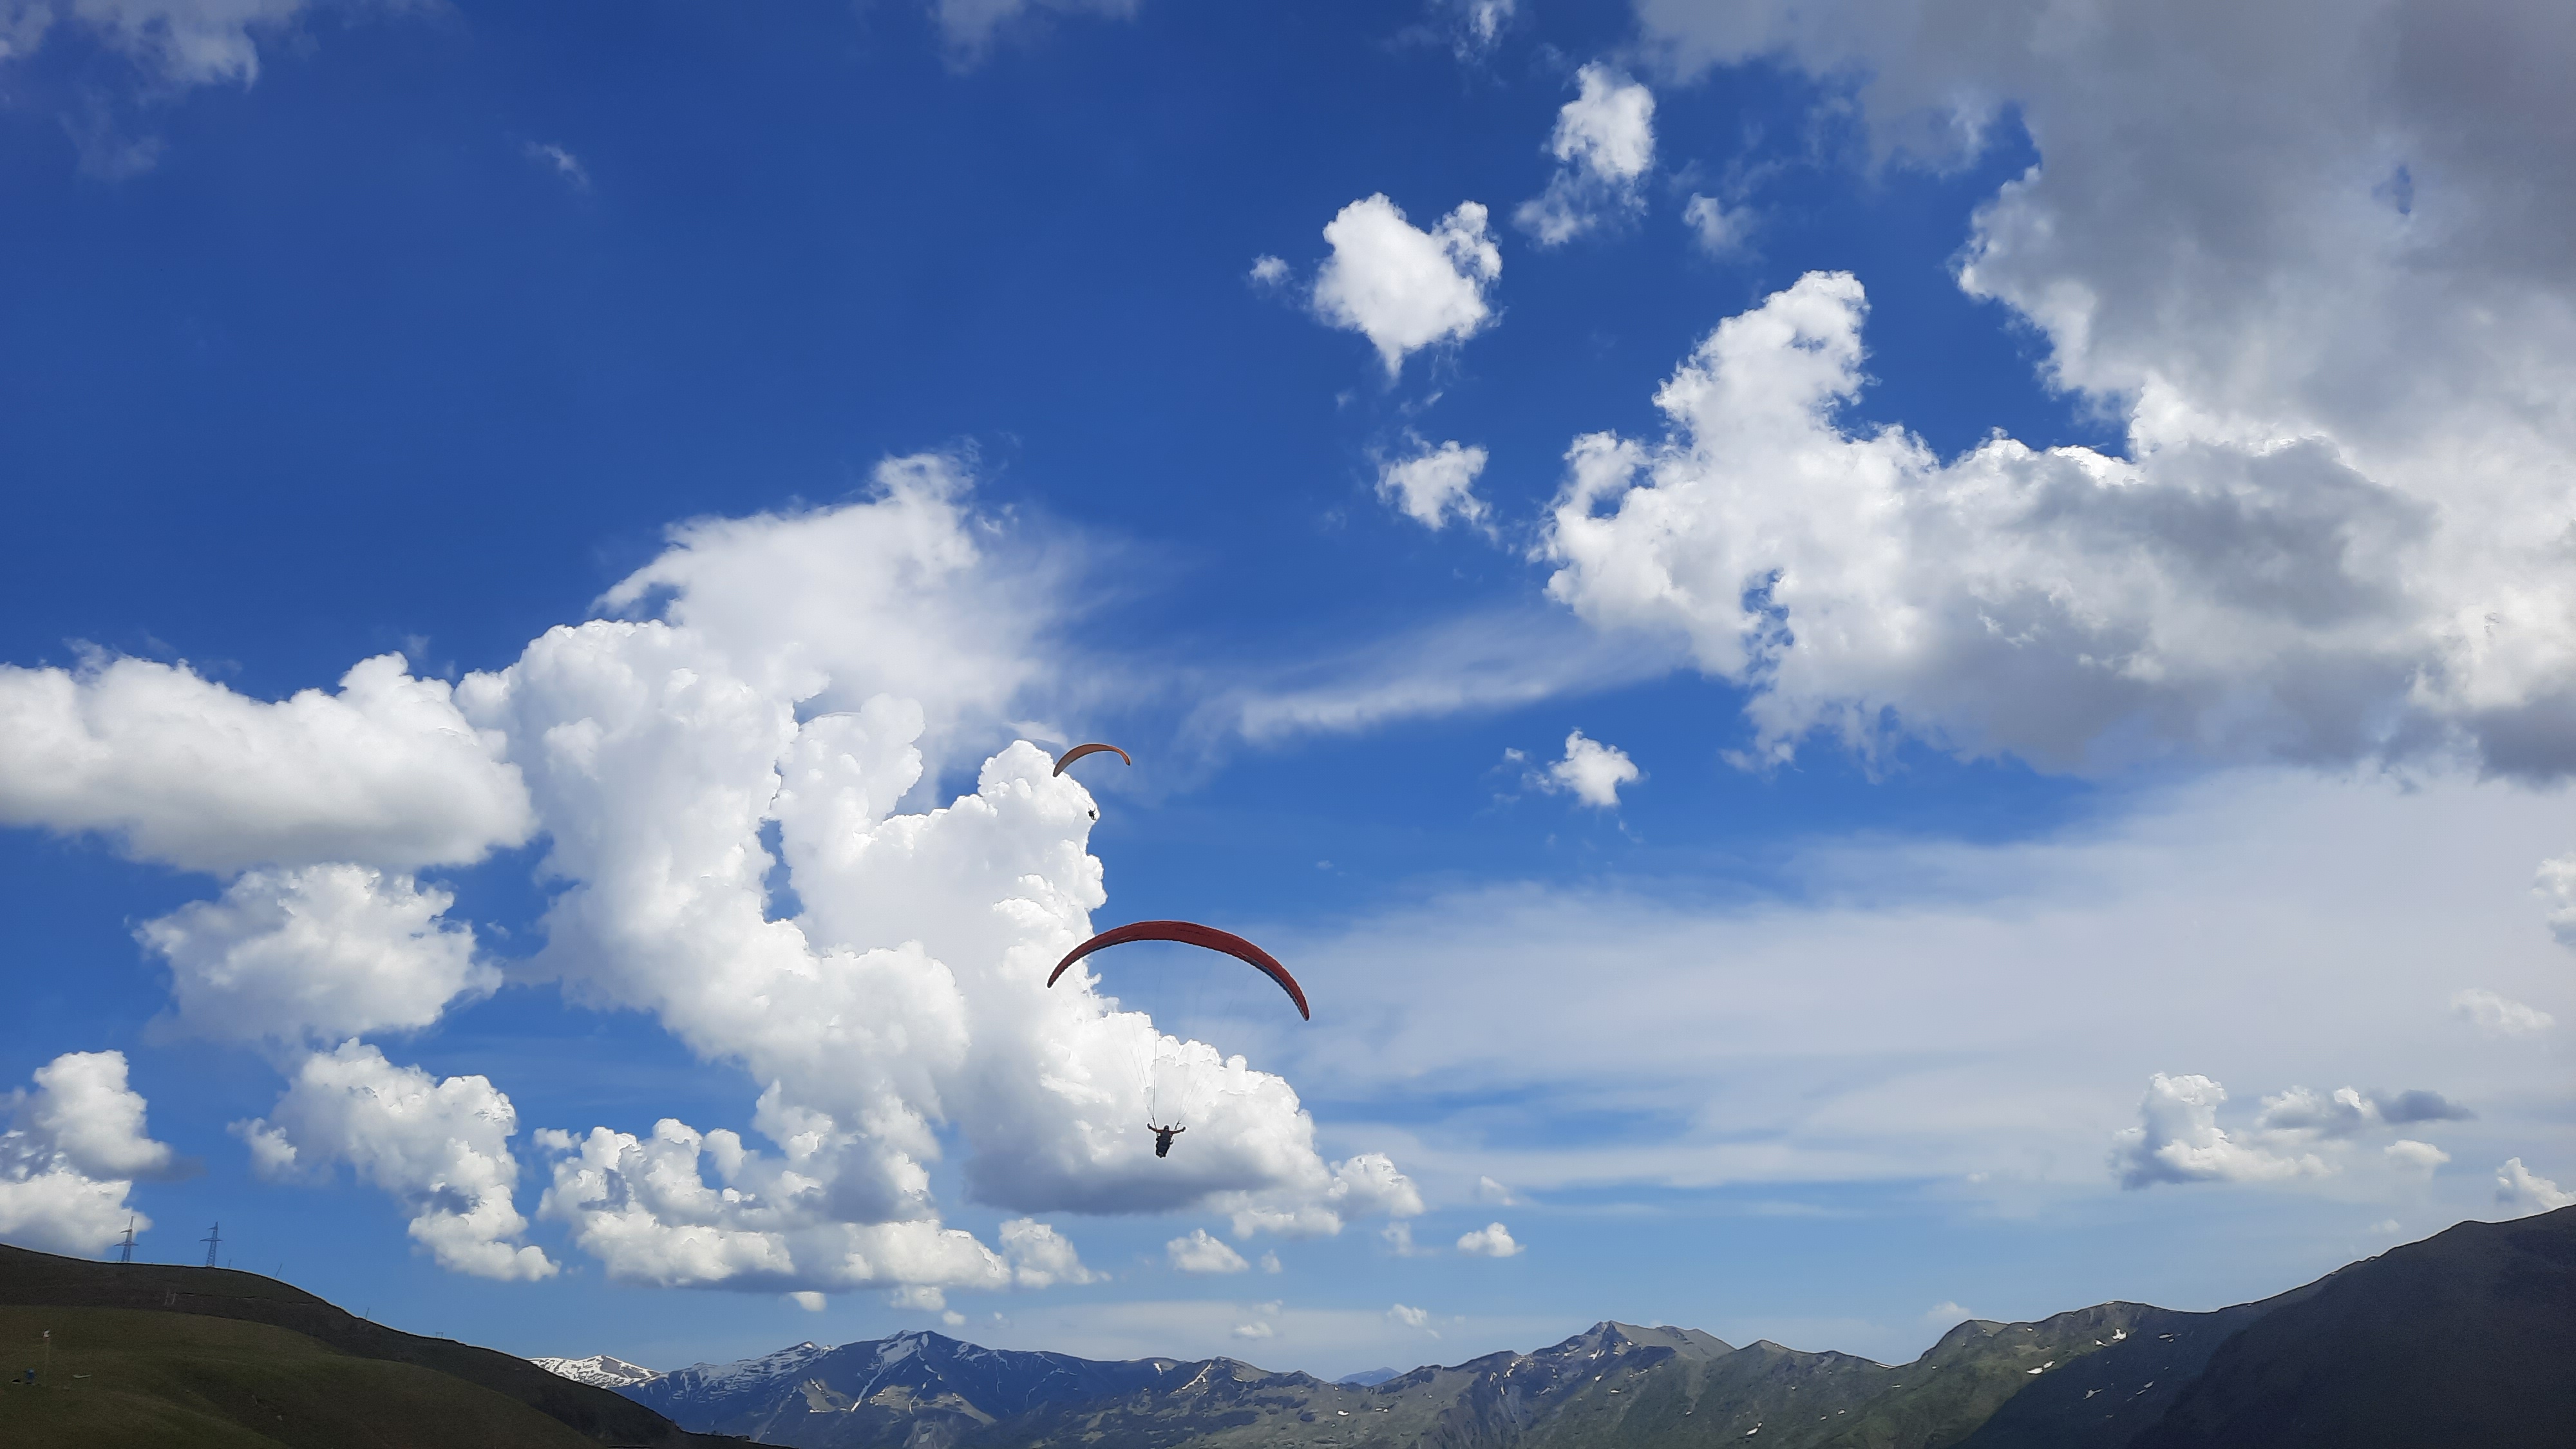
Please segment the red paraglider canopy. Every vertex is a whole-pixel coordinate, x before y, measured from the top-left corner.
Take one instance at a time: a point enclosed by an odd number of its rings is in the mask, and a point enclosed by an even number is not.
[[[1262,948],[1232,933],[1196,923],[1170,920],[1150,920],[1131,923],[1097,934],[1068,953],[1049,976],[1047,984],[1051,987],[1074,962],[1096,951],[1128,942],[1150,940],[1171,941],[1229,954],[1256,967],[1280,985],[1296,1005],[1302,1017],[1311,1021],[1311,1011],[1303,990],[1286,968]]]
[[[1071,763],[1090,754],[1104,752],[1117,754],[1123,762],[1132,767],[1132,760],[1123,749],[1110,744],[1093,742],[1076,745],[1059,757],[1051,773],[1060,777]]]

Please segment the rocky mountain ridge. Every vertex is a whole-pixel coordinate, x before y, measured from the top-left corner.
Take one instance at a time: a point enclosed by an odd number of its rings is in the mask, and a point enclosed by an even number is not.
[[[980,1347],[924,1332],[824,1349],[810,1343],[733,1364],[697,1366],[620,1388],[686,1427],[813,1449],[1647,1449],[1743,1444],[1816,1449],[2286,1449],[2462,1443],[2559,1449],[2576,1441],[2576,1208],[2511,1224],[2467,1223],[2269,1299],[2198,1314],[2114,1301],[2029,1323],[1961,1322],[1909,1365],[1757,1342],[1739,1348],[1698,1330],[1605,1322],[1550,1347],[1416,1369],[1373,1383],[1272,1372],[1233,1359],[1101,1361]]]
[[[729,1424],[727,1432],[781,1444],[851,1446],[903,1445],[905,1449],[945,1449],[998,1422],[1058,1403],[1102,1401],[1163,1386],[1194,1367],[1169,1358],[1105,1363],[1062,1354],[991,1349],[927,1332],[910,1332],[826,1349],[809,1341],[749,1359],[719,1364],[703,1363],[612,1387],[678,1421]]]

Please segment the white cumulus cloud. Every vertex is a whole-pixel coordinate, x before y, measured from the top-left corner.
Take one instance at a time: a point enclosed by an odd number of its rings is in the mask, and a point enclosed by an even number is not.
[[[1525,1251],[1524,1246],[1513,1239],[1504,1224],[1494,1221],[1483,1228],[1464,1233],[1456,1242],[1457,1251],[1462,1254],[1500,1259],[1515,1256]]]
[[[619,1280],[666,1286],[720,1286],[755,1289],[814,1283],[836,1291],[885,1286],[905,1295],[898,1306],[944,1308],[944,1288],[998,1289],[1094,1281],[1067,1241],[1049,1226],[1021,1218],[1002,1225],[998,1252],[964,1231],[941,1225],[920,1181],[909,1198],[891,1204],[876,1196],[882,1185],[863,1177],[854,1183],[835,1159],[849,1150],[849,1134],[833,1132],[829,1118],[785,1106],[775,1090],[762,1098],[755,1123],[782,1148],[764,1154],[723,1128],[702,1133],[670,1118],[659,1122],[648,1139],[597,1127],[581,1139],[552,1129],[538,1133],[538,1144],[557,1158],[538,1215],[570,1224],[575,1241]]]
[[[1430,1318],[1427,1309],[1396,1303],[1387,1312],[1388,1320],[1413,1328],[1425,1328]]]
[[[513,1204],[515,1111],[490,1080],[396,1067],[357,1034],[421,1028],[495,983],[445,893],[402,872],[543,831],[549,897],[540,950],[522,969],[583,1006],[646,1012],[695,1053],[743,1072],[756,1141],[671,1120],[539,1132],[546,1183],[536,1209],[619,1280],[781,1292],[1043,1288],[1093,1277],[1042,1214],[1214,1211],[1248,1234],[1332,1235],[1354,1218],[1418,1215],[1421,1197],[1383,1153],[1327,1161],[1293,1087],[1210,1043],[1180,1040],[1096,991],[1098,960],[1049,989],[1046,974],[1105,902],[1090,794],[1035,743],[1007,741],[1010,721],[1050,712],[1072,655],[1058,634],[1079,612],[1072,551],[1034,545],[972,504],[967,459],[927,454],[885,461],[868,496],[834,507],[692,522],[602,601],[616,616],[547,630],[506,667],[447,684],[409,679],[394,656],[354,669],[340,695],[246,701],[183,671],[126,660],[80,674],[20,670],[0,677],[0,695],[51,770],[3,774],[14,806],[74,779],[86,814],[48,804],[37,824],[123,831],[135,853],[207,869],[250,868],[223,895],[149,922],[142,935],[172,962],[178,1026],[288,1050],[341,1041],[298,1062],[275,1111],[236,1128],[264,1173],[308,1179],[341,1162],[403,1203],[414,1236],[456,1271],[523,1278],[555,1271]],[[945,1225],[931,1167],[954,1152],[970,1199],[1016,1212],[987,1242]],[[1144,1129],[1149,1101],[1183,1115],[1191,1133],[1165,1161]],[[930,797],[949,760],[985,759],[962,795]]]
[[[1752,686],[1758,756],[1783,759],[1801,736],[1824,728],[1867,747],[1886,712],[1965,753],[2007,750],[2060,767],[2186,744],[2222,751],[2342,756],[2374,744],[2369,722],[2427,692],[2404,625],[2420,615],[2403,582],[2429,516],[2422,503],[2356,474],[2334,448],[2313,440],[2143,448],[2137,462],[2071,447],[2039,452],[2001,436],[1948,463],[1898,427],[1846,433],[1834,419],[1861,384],[1863,291],[1850,275],[1815,273],[1720,326],[1655,397],[1673,428],[1652,445],[1598,433],[1578,440],[1540,552],[1556,565],[1549,592],[1598,625],[1677,632],[1706,672]]]
[[[2209,1181],[2273,1181],[2338,1174],[2354,1161],[2355,1142],[2406,1125],[2468,1120],[2475,1114],[2435,1092],[2419,1089],[2390,1094],[2368,1093],[2347,1086],[2328,1093],[2296,1086],[2262,1099],[2262,1108],[2249,1128],[2235,1134],[2217,1125],[2217,1109],[2228,1097],[2221,1085],[2208,1077],[2155,1074],[2140,1105],[2141,1126],[2119,1133],[2112,1161],[2124,1188]],[[2430,1143],[2400,1137],[2382,1146],[2378,1160],[2391,1171],[2422,1176],[2449,1159],[2449,1154]]]
[[[1642,181],[1654,163],[1654,99],[1647,87],[1595,62],[1577,72],[1578,96],[1562,106],[1547,148],[1558,164],[1543,194],[1520,205],[1513,220],[1543,247],[1559,246],[1577,236],[1643,209]]]
[[[1380,460],[1378,494],[1408,516],[1437,531],[1454,515],[1461,523],[1476,523],[1488,513],[1487,503],[1473,494],[1473,484],[1487,463],[1487,450],[1447,440],[1435,447],[1414,436],[1408,454]]]
[[[1642,779],[1640,770],[1623,750],[1589,738],[1578,728],[1568,735],[1563,756],[1529,778],[1533,785],[1546,791],[1572,793],[1582,804],[1603,810],[1617,807],[1619,787]]]
[[[217,901],[193,903],[138,928],[138,936],[172,965],[177,1027],[187,1032],[242,1041],[270,1040],[291,1045],[431,1025],[454,999],[487,995],[499,985],[499,972],[476,959],[471,927],[443,920],[453,895],[368,866],[339,864],[246,872]]]
[[[665,556],[609,592],[609,604],[654,614],[550,630],[505,671],[468,677],[458,694],[478,724],[507,738],[549,833],[548,873],[562,880],[535,971],[557,975],[578,999],[650,1012],[686,1044],[767,1084],[752,1124],[771,1148],[666,1120],[646,1135],[609,1126],[541,1135],[554,1176],[539,1208],[620,1278],[786,1290],[903,1285],[982,1289],[1080,1280],[1068,1246],[1052,1267],[1036,1237],[1003,1233],[998,1252],[943,1224],[928,1169],[955,1144],[973,1198],[1026,1213],[1215,1210],[1278,1232],[1337,1232],[1348,1215],[1420,1211],[1409,1184],[1380,1156],[1327,1164],[1314,1149],[1314,1125],[1287,1083],[1205,1043],[1180,1041],[1095,994],[1089,968],[1048,989],[1046,973],[1105,901],[1088,792],[1027,741],[992,754],[967,794],[908,814],[906,800],[960,741],[995,729],[1047,680],[1054,633],[1070,607],[1062,569],[974,513],[961,460],[919,456],[884,464],[873,497],[837,508],[689,525]],[[1161,1160],[1143,1128],[1149,1097],[1182,1108],[1191,1134]],[[782,917],[767,885],[781,864],[800,908]]]
[[[1363,334],[1377,350],[1391,380],[1407,355],[1436,343],[1464,341],[1493,321],[1487,294],[1501,273],[1501,253],[1488,232],[1485,207],[1465,201],[1427,231],[1414,227],[1384,194],[1374,194],[1346,206],[1322,232],[1333,251],[1319,271],[1310,299],[1316,316],[1330,325]]]
[[[33,1073],[34,1090],[15,1088],[0,1103],[7,1125],[0,1133],[0,1241],[76,1257],[94,1254],[121,1236],[131,1220],[138,1230],[149,1228],[152,1220],[130,1209],[127,1198],[135,1180],[173,1175],[179,1164],[170,1147],[147,1136],[144,1099],[127,1085],[127,1061],[120,1051],[63,1053]]]
[[[1165,1246],[1171,1267],[1181,1272],[1192,1274],[1217,1274],[1243,1272],[1250,1266],[1246,1259],[1230,1246],[1200,1228],[1188,1235],[1170,1240]]]
[[[1101,1281],[1104,1276],[1083,1266],[1072,1243],[1051,1225],[1026,1217],[1003,1222],[995,1232],[1005,1260],[1011,1264],[1014,1283],[1025,1288],[1042,1289],[1060,1282],[1078,1285]]]
[[[536,825],[518,772],[499,757],[502,742],[465,722],[445,681],[412,678],[401,655],[383,655],[353,666],[334,695],[311,689],[276,703],[245,697],[186,668],[131,658],[98,658],[75,670],[0,665],[0,731],[11,743],[0,755],[0,823],[108,835],[136,858],[224,874],[259,865],[357,861],[392,869],[471,862],[527,839]]]
[[[417,1067],[395,1067],[376,1047],[352,1041],[306,1058],[268,1118],[234,1124],[261,1175],[282,1181],[317,1177],[339,1162],[393,1197],[412,1215],[408,1232],[446,1269],[495,1279],[541,1279],[559,1270],[541,1249],[516,1242],[528,1225],[512,1203],[519,1165],[506,1144],[518,1127],[511,1101],[481,1075],[436,1079]]]
[[[660,610],[657,617],[764,697],[793,702],[804,719],[863,711],[876,699],[921,713],[915,738],[881,747],[899,756],[914,751],[931,777],[952,764],[968,739],[984,740],[1066,655],[1060,634],[1082,609],[1065,552],[1027,545],[972,507],[972,456],[918,454],[881,461],[866,500],[837,507],[690,521],[670,529],[667,551],[610,589],[601,602],[618,611]],[[560,629],[531,645],[531,655],[556,644]],[[876,812],[892,808],[892,799],[869,802]]]
[[[2519,1156],[2507,1160],[2497,1171],[2495,1201],[2516,1217],[2576,1206],[2576,1191],[2562,1190],[2555,1181],[2532,1173]]]
[[[2231,1135],[2216,1124],[2216,1111],[2227,1095],[2219,1083],[2200,1075],[2171,1076],[2155,1073],[2140,1104],[2141,1125],[2118,1134],[2112,1162],[2124,1187],[2142,1188],[2157,1184],[2214,1181],[2264,1181],[2328,1173],[2330,1167],[2312,1153],[2283,1153]]]
[[[1323,1174],[1301,1174],[1297,1180],[1270,1191],[1220,1195],[1211,1204],[1231,1213],[1235,1236],[1245,1238],[1266,1231],[1290,1237],[1336,1236],[1351,1218],[1371,1215],[1399,1219],[1421,1215],[1425,1206],[1416,1186],[1384,1153],[1365,1153],[1332,1165]]]
[[[1973,213],[1959,276],[1968,293],[2004,303],[2047,338],[2044,377],[2126,421],[2125,456],[1997,439],[1946,460],[1900,429],[1837,423],[1858,384],[1857,283],[1817,276],[1721,329],[1663,390],[1674,431],[1659,444],[1583,439],[1552,545],[1561,597],[1597,620],[1683,631],[1706,669],[1759,688],[1753,719],[1767,749],[1817,727],[1861,736],[1885,718],[1946,746],[2068,768],[2165,750],[2331,762],[2466,749],[2497,773],[2550,777],[2576,767],[2576,740],[2561,725],[2576,688],[2576,581],[2560,553],[2576,427],[2576,257],[2539,241],[2576,228],[2576,92],[2549,79],[2576,65],[2576,32],[2552,6],[2481,6],[2470,20],[2385,2],[2183,11],[2148,0],[2090,0],[1962,30],[1911,0],[1717,6],[1647,0],[1644,38],[1688,75],[1709,64],[1785,63],[1848,95],[1880,158],[1952,166],[2016,126],[2039,157]]]

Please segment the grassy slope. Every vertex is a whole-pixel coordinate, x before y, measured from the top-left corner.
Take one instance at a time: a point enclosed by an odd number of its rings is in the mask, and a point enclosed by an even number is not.
[[[0,1245],[0,1306],[127,1309],[178,1317],[223,1319],[284,1329],[335,1350],[344,1358],[405,1365],[450,1376],[519,1402],[575,1431],[592,1444],[634,1445],[647,1449],[690,1449],[741,1441],[686,1433],[656,1412],[610,1391],[561,1378],[513,1356],[455,1341],[411,1335],[353,1316],[311,1294],[260,1275],[221,1269],[91,1262]]]
[[[0,1306],[0,1348],[13,1381],[0,1389],[0,1445],[76,1449],[327,1449],[443,1449],[462,1444],[487,1449],[596,1449],[596,1442],[517,1400],[421,1366],[356,1357],[289,1330],[258,1324],[150,1310]],[[31,1388],[13,1380],[25,1369],[42,1363],[41,1332],[53,1334],[51,1381]]]

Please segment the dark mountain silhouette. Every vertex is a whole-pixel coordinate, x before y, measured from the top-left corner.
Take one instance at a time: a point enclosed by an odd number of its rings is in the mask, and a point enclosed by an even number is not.
[[[2158,1423],[2134,1440],[2135,1449],[2387,1449],[2421,1445],[2576,1446],[2576,1207],[2512,1223],[2468,1223],[2337,1272],[2297,1302],[2246,1327],[2222,1345]]]

